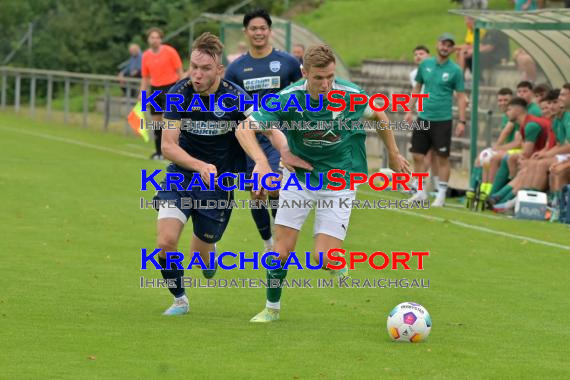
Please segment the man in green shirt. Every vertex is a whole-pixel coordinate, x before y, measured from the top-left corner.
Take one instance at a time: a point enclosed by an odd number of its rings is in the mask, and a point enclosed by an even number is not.
[[[529,169],[529,187],[538,190],[543,191],[549,188],[552,196],[552,203],[554,211],[550,220],[557,220],[559,211],[558,206],[562,186],[568,182],[564,182],[566,172],[560,169],[562,165],[570,161],[570,83],[565,83],[559,92],[558,101],[554,101],[553,98],[557,91],[551,91],[547,96],[552,108],[551,111],[554,115],[553,122],[553,132],[556,138],[556,146],[548,150],[535,153],[532,157],[532,165]]]
[[[504,186],[494,191],[487,200],[488,205],[493,208],[497,203],[504,203],[514,198],[515,194],[522,186],[522,179],[524,178],[525,172],[529,170],[528,163],[528,159],[539,152],[549,149],[554,145],[551,126],[551,120],[543,117],[538,117],[528,114],[528,103],[523,99],[518,97],[511,100],[508,106],[507,113],[510,121],[515,122],[521,126],[516,136],[522,138],[522,145],[521,152],[517,154],[509,156],[509,160],[517,160],[522,169],[514,179]]]
[[[491,163],[498,165],[503,156],[507,154],[506,150],[500,149],[501,146],[513,142],[516,131],[514,124],[510,122],[506,114],[508,104],[514,95],[510,88],[501,88],[497,93],[497,105],[502,115],[500,128],[501,132],[497,140],[492,147],[484,149],[476,160],[473,172],[472,171],[470,182],[470,190],[467,194],[468,200],[473,200],[475,193],[474,193],[477,182],[481,183],[480,187],[481,193],[489,194],[492,184],[489,180],[490,172],[492,168]]]
[[[415,172],[426,172],[424,158],[428,151],[433,148],[436,153],[439,178],[437,196],[432,206],[440,207],[444,205],[450,173],[450,164],[449,160],[452,132],[452,108],[454,91],[457,95],[459,114],[459,119],[455,134],[459,136],[464,134],[466,101],[464,90],[463,72],[459,66],[448,58],[454,50],[455,42],[452,34],[446,33],[439,37],[437,48],[437,56],[426,59],[420,63],[416,77],[416,84],[412,90],[412,94],[418,94],[424,85],[423,93],[429,94],[428,98],[423,100],[423,111],[419,112],[418,119],[430,125],[428,130],[413,130],[410,150],[413,154]],[[424,200],[428,197],[425,190],[419,190],[410,200]],[[412,123],[412,116],[411,112],[405,116],[408,123]],[[411,101],[410,109],[414,109],[416,98]]]
[[[486,188],[488,194],[493,194],[505,186],[514,175],[509,168],[509,160],[513,161],[518,159],[517,156],[520,152],[523,142],[521,136],[517,133],[520,129],[519,125],[513,124],[515,132],[514,140],[494,149],[499,150],[507,151],[507,154],[501,157],[497,156],[491,158],[488,182],[492,182],[491,189]],[[533,85],[528,81],[522,81],[517,84],[516,91],[516,96],[525,100],[527,104],[527,114],[540,117],[542,113],[539,106],[534,101]]]
[[[333,201],[333,207],[323,207],[316,204],[314,228],[315,246],[313,255],[323,268],[330,262],[325,255],[330,249],[341,248],[349,225],[351,207],[341,207],[340,200],[348,199],[350,205],[357,192],[348,188],[338,191],[327,190],[326,172],[336,168],[346,171],[344,178],[348,180],[350,173],[367,173],[367,166],[365,146],[366,131],[352,128],[352,122],[364,117],[386,122],[389,120],[384,113],[373,111],[368,104],[355,106],[355,110],[331,111],[326,109],[328,105],[337,106],[327,101],[327,93],[332,90],[345,91],[345,101],[352,94],[362,94],[368,98],[364,91],[354,84],[334,77],[336,60],[330,47],[322,44],[308,48],[303,59],[303,79],[278,92],[279,110],[272,112],[262,110],[253,113],[238,128],[236,135],[242,147],[255,163],[254,174],[258,173],[260,179],[272,170],[255,137],[256,124],[272,122],[280,123],[307,122],[310,126],[322,121],[334,124],[331,128],[303,128],[289,129],[286,137],[277,128],[262,131],[281,154],[282,162],[286,169],[283,174],[282,184],[287,184],[291,173],[296,171],[302,190],[294,186],[280,189],[280,205],[275,220],[275,232],[276,238],[274,249],[279,255],[280,267],[266,271],[269,282],[282,281],[288,273],[283,265],[295,248],[299,233],[311,209],[282,207],[295,201],[314,203],[320,201]],[[390,168],[397,172],[410,172],[409,164],[399,153],[391,129],[376,129],[389,153]],[[266,308],[252,318],[251,322],[269,322],[279,319],[281,286],[267,288]],[[302,109],[293,106],[287,110],[282,109],[294,98],[298,99]],[[324,177],[322,190],[308,190],[309,186],[319,185],[319,175]],[[342,277],[349,275],[347,267],[330,273]],[[309,107],[315,109],[322,101],[321,111],[309,111]],[[305,173],[310,173],[310,183],[305,182]],[[341,123],[346,123],[349,128],[345,128]],[[320,259],[319,252],[325,253]]]

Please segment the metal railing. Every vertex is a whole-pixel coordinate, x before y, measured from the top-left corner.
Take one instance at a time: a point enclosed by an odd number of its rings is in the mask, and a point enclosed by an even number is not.
[[[131,132],[125,117],[136,102],[140,85],[140,79],[132,78],[120,78],[116,76],[91,74],[49,70],[34,69],[0,66],[0,110],[6,110],[8,106],[13,106],[14,112],[20,113],[27,104],[30,117],[36,117],[38,113],[38,101],[45,103],[45,107],[41,107],[47,119],[52,119],[55,113],[61,114],[64,123],[70,123],[72,116],[80,116],[80,124],[84,127],[100,125],[104,131],[108,130],[112,120],[122,124],[126,134]],[[76,100],[81,97],[81,108],[79,112],[71,109],[72,100]],[[59,106],[60,110],[56,110],[55,101]],[[27,86],[29,93],[25,92]],[[22,98],[27,98],[25,103]]]

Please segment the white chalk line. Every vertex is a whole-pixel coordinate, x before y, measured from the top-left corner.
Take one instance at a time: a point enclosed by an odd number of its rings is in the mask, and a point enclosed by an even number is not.
[[[495,230],[458,221],[451,219],[425,215],[401,209],[387,208],[388,210],[428,220],[433,220],[441,222],[447,221],[452,224],[466,228],[523,241],[533,242],[534,243],[566,250],[570,251],[570,246],[545,241],[533,238]],[[35,132],[0,127],[2,130],[19,133],[61,142],[115,154],[128,157],[149,160],[146,156],[140,154],[132,153],[88,143],[82,141]],[[372,192],[361,190],[361,193],[368,195],[376,196],[380,198],[386,195]]]
[[[532,242],[538,244],[570,251],[570,246],[546,241],[534,238],[496,230],[463,222],[448,218],[444,218],[435,216],[423,215],[423,214],[401,209],[391,208],[387,208],[386,210],[392,211],[429,220],[442,222],[446,221],[454,225],[495,235],[512,238],[518,240]],[[381,198],[383,194],[361,190],[360,193]]]

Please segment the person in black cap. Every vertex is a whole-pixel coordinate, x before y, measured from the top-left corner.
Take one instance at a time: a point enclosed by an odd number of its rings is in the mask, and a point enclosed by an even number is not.
[[[438,189],[436,199],[432,206],[439,207],[444,206],[450,172],[450,164],[449,160],[452,132],[452,109],[454,93],[457,93],[459,116],[456,129],[456,136],[462,136],[465,129],[465,120],[466,98],[464,92],[464,85],[463,72],[457,64],[449,59],[449,55],[454,51],[455,39],[450,33],[445,33],[439,37],[437,45],[437,56],[425,59],[420,63],[416,77],[416,84],[411,93],[419,94],[423,84],[425,93],[429,94],[428,98],[423,100],[423,110],[418,115],[418,121],[430,127],[426,129],[413,131],[410,151],[413,153],[415,172],[425,172],[424,156],[432,147],[436,153],[439,174]],[[410,200],[424,200],[428,197],[425,190],[419,190]],[[406,115],[406,121],[411,124],[413,116],[411,112]],[[413,110],[417,99],[413,98],[409,109]]]

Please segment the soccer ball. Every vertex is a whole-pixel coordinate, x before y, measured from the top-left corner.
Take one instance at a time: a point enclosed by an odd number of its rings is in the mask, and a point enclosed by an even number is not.
[[[479,156],[479,160],[482,166],[488,166],[490,163],[491,158],[497,153],[491,148],[487,148],[482,151],[481,152]]]
[[[422,306],[416,303],[410,302],[405,302],[396,306],[390,313],[387,320],[387,327],[388,333],[392,340],[397,341],[402,341],[416,343],[423,341],[427,338],[431,330],[432,324],[431,318],[427,310]]]

